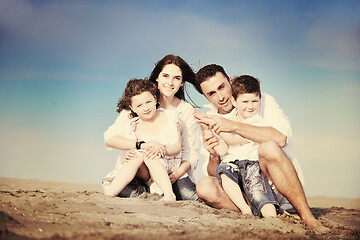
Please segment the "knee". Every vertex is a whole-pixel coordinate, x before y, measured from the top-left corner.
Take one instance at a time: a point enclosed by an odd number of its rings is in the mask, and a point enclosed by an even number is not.
[[[198,197],[202,199],[206,202],[216,202],[218,199],[216,192],[216,187],[214,183],[214,180],[218,181],[217,180],[216,178],[205,177],[205,178],[200,179],[196,186],[196,190]]]
[[[276,142],[272,141],[268,141],[260,144],[258,152],[259,156],[259,161],[264,164],[265,163],[269,163],[278,162],[282,160],[283,158],[281,157],[282,153],[282,149],[280,147]]]

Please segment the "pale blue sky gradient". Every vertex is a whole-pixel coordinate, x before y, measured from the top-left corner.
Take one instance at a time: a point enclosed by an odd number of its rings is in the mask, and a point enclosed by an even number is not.
[[[114,167],[118,152],[106,150],[103,141],[103,133],[116,117],[116,103],[130,77],[148,77],[155,63],[168,53],[180,55],[197,71],[200,65],[215,63],[222,65],[229,75],[251,74],[260,79],[263,91],[273,95],[291,120],[293,129],[295,148],[304,171],[306,183],[306,193],[311,196],[321,195],[360,198],[359,180],[360,156],[360,1],[183,1],[176,3],[169,1],[133,1],[129,3],[118,1],[36,1],[0,0],[0,176],[19,177],[76,182],[100,183],[104,175]],[[198,104],[206,103],[203,97],[190,88],[191,97]]]

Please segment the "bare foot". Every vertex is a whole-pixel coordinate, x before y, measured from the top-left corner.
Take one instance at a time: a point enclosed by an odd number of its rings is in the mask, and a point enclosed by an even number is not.
[[[168,196],[164,195],[165,196],[158,201],[171,202],[175,202],[176,201],[176,197],[173,193],[172,195],[166,195]]]
[[[326,233],[330,231],[330,229],[324,226],[320,223],[321,222],[315,219],[314,219],[310,221],[305,221],[304,219],[305,224],[312,228],[315,232],[319,234]]]
[[[241,213],[245,215],[252,215],[252,212],[250,208],[249,209],[245,209],[241,210]]]

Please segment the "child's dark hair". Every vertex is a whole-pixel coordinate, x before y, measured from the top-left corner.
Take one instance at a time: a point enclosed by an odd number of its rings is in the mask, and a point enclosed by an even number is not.
[[[200,69],[196,74],[196,80],[194,86],[199,93],[202,94],[203,94],[200,84],[210,78],[216,75],[217,72],[219,72],[223,74],[228,80],[228,81],[230,80],[223,67],[219,65],[213,64],[209,64],[211,65],[207,65]]]
[[[122,96],[119,100],[117,104],[117,112],[119,113],[123,110],[130,110],[131,112],[130,117],[132,118],[137,116],[137,114],[130,109],[131,101],[132,97],[140,94],[147,91],[151,93],[155,98],[157,101],[159,98],[159,91],[157,87],[151,82],[145,78],[146,79],[133,79],[129,80]]]
[[[233,79],[232,80],[231,89],[232,87],[232,96],[236,99],[239,95],[240,94],[249,93],[253,93],[258,94],[258,95],[261,99],[261,95],[260,84],[259,80],[249,75],[242,75],[237,77],[236,77]]]

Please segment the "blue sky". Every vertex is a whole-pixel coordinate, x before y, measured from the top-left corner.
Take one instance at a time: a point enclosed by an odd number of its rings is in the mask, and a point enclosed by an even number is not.
[[[360,109],[360,2],[354,1],[183,1],[175,3],[171,1],[134,1],[130,3],[119,1],[39,1],[0,0],[0,176],[31,178],[62,181],[99,183],[104,175],[114,167],[118,152],[105,150],[102,133],[116,118],[116,102],[121,95],[125,84],[130,78],[148,76],[156,62],[168,53],[180,55],[196,70],[205,64],[216,63],[223,66],[229,75],[251,74],[260,79],[263,91],[273,95],[292,122],[296,152],[304,170],[306,183],[306,193],[310,196],[332,196],[360,198],[359,176],[360,162]],[[198,104],[206,103],[203,97],[190,88],[191,98]]]

